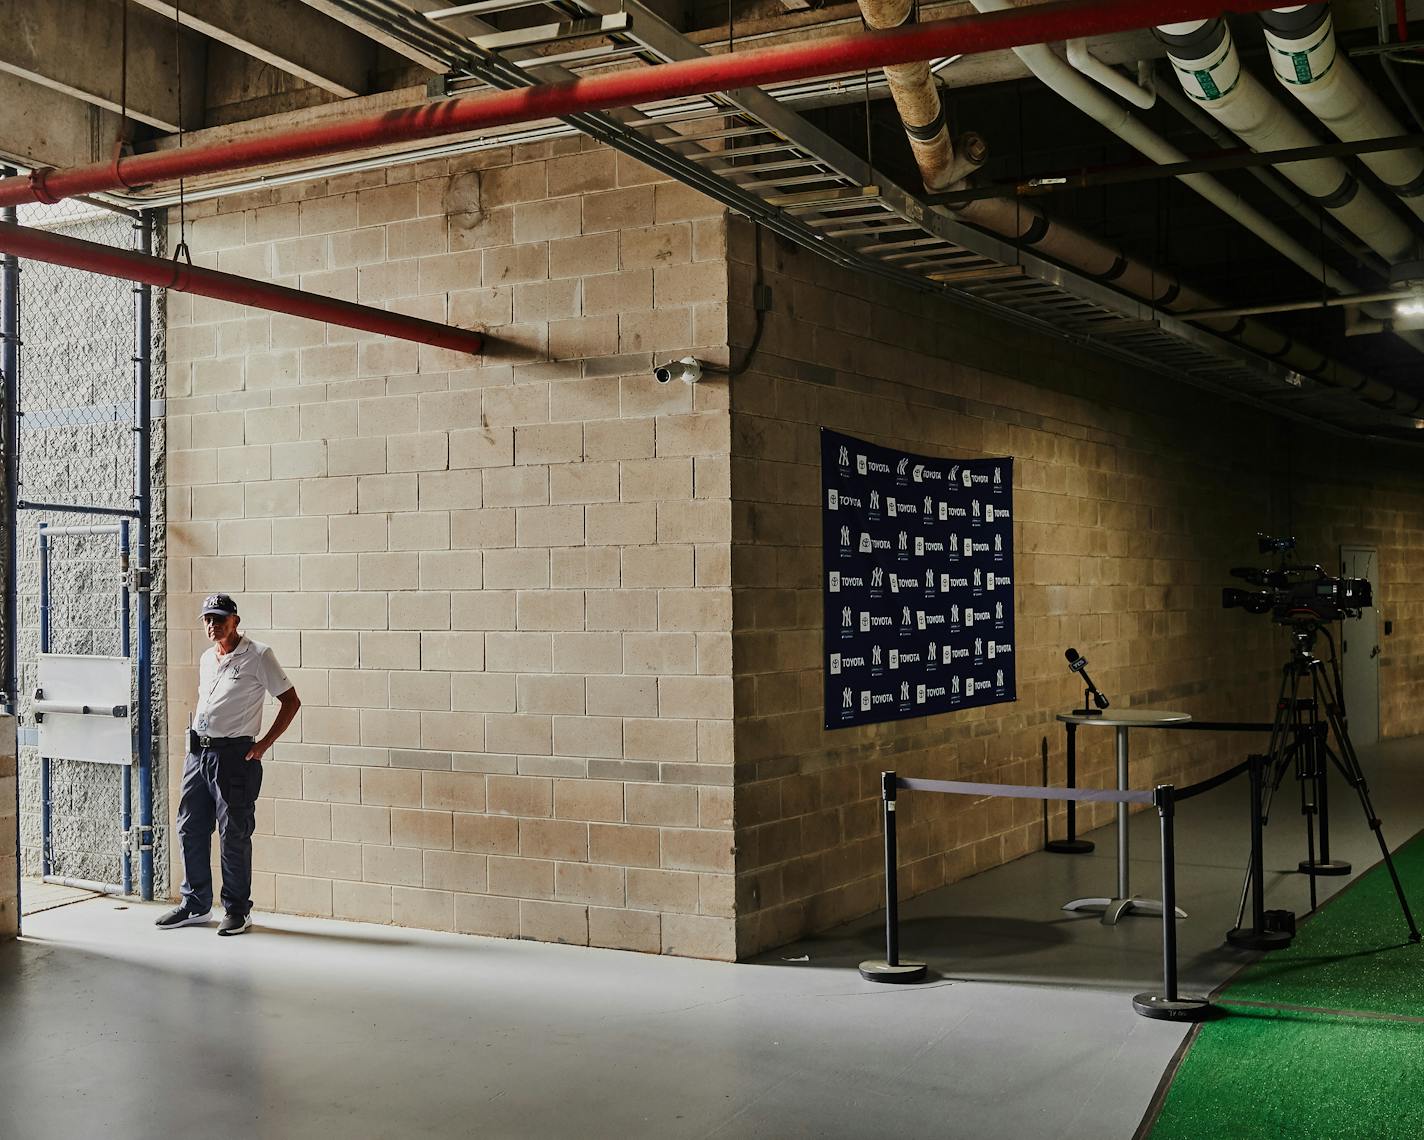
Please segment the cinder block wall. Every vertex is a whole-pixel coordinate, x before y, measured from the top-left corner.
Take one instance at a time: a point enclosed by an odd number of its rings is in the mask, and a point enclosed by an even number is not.
[[[19,928],[19,893],[17,786],[17,756],[16,723],[13,717],[0,716],[0,941],[15,937]]]
[[[170,304],[169,429],[170,725],[178,742],[195,700],[199,597],[217,589],[239,597],[246,630],[275,647],[305,702],[297,726],[267,762],[256,849],[258,909],[719,958],[732,958],[732,681],[727,383],[656,386],[651,362],[690,352],[726,363],[725,223],[720,207],[611,151],[568,139],[222,200],[193,222],[189,242],[201,263],[469,327],[488,327],[492,349],[479,359],[174,295]],[[173,755],[174,805],[181,755]]]
[[[1270,720],[1287,642],[1269,619],[1220,609],[1229,566],[1255,562],[1257,529],[1301,534],[1302,554],[1330,564],[1341,542],[1377,542],[1381,549],[1386,615],[1401,619],[1382,676],[1385,733],[1400,734],[1424,727],[1408,678],[1418,678],[1421,640],[1405,629],[1424,601],[1417,567],[1424,552],[1424,481],[1405,455],[1344,444],[1032,333],[834,266],[763,234],[763,264],[775,298],[751,371],[732,387],[732,454],[738,948],[743,956],[881,906],[879,772],[1030,784],[1042,781],[1045,745],[1051,782],[1062,781],[1064,736],[1053,715],[1082,700],[1062,653],[1073,645],[1091,658],[1093,677],[1118,705],[1183,709],[1201,719]],[[823,729],[819,430],[821,426],[938,457],[1014,457],[1018,702],[955,714],[832,731]],[[1042,806],[1036,801],[910,796],[901,800],[902,891],[915,894],[1025,854],[1043,843]],[[1133,786],[1198,779],[1246,755],[1252,737],[1144,732],[1133,739]],[[730,237],[733,356],[752,339],[753,234],[738,222]],[[1113,784],[1111,735],[1083,731],[1079,755],[1082,784]],[[1109,821],[1109,808],[1079,812],[1088,827]],[[1054,835],[1064,827],[1061,804],[1050,813]]]

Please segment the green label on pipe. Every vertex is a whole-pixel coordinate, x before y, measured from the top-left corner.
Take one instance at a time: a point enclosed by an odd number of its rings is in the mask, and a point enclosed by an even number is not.
[[[1309,83],[1312,78],[1307,52],[1293,52],[1290,56],[1295,73],[1297,82],[1302,84]]]
[[[1202,89],[1207,99],[1217,99],[1221,97],[1221,93],[1211,76],[1210,71],[1192,71],[1193,77]]]

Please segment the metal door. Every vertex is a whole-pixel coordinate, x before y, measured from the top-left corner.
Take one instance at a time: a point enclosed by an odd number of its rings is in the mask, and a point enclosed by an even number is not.
[[[1343,695],[1352,740],[1358,746],[1373,744],[1379,739],[1379,669],[1380,645],[1378,609],[1372,606],[1364,610],[1360,619],[1346,619],[1342,624],[1341,648]],[[1369,579],[1373,596],[1378,601],[1380,594],[1377,550],[1373,547],[1341,546],[1341,571],[1344,576]]]

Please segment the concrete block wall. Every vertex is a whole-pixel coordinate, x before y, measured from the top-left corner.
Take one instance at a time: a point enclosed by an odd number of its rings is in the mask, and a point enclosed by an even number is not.
[[[12,716],[0,716],[0,942],[17,936],[19,928],[19,883],[17,785],[18,768],[17,761],[16,722]]]
[[[1300,533],[1303,553],[1329,563],[1331,542],[1378,540],[1389,606],[1402,616],[1419,612],[1424,479],[1405,461],[1390,467],[1385,449],[1352,448],[1035,334],[833,266],[763,234],[763,261],[775,302],[750,371],[732,385],[732,456],[738,948],[743,956],[877,908],[882,898],[879,773],[890,768],[912,775],[1032,784],[1062,776],[1064,736],[1053,715],[1082,699],[1062,652],[1073,645],[1092,659],[1094,678],[1118,705],[1183,709],[1201,719],[1270,720],[1286,650],[1283,632],[1268,619],[1220,609],[1228,567],[1256,561],[1256,530]],[[895,447],[946,457],[1014,457],[1018,701],[957,714],[830,731],[823,729],[819,429],[823,426]],[[901,891],[918,893],[1034,851],[1044,840],[1040,802],[911,795],[900,801]],[[1247,754],[1251,737],[1157,732],[1133,740],[1133,787],[1198,779]],[[1402,633],[1385,674],[1385,732],[1420,731],[1406,676],[1419,677],[1419,639]],[[733,356],[752,340],[753,233],[738,223],[730,233]],[[1080,732],[1080,782],[1091,787],[1114,784],[1110,733]],[[1087,827],[1109,821],[1109,807],[1079,812]],[[1051,811],[1053,835],[1062,834],[1063,810]]]
[[[169,304],[169,724],[177,741],[195,703],[198,598],[217,589],[238,597],[248,632],[274,646],[304,700],[298,724],[267,760],[256,847],[255,903],[261,909],[724,959],[734,956],[729,435],[726,380],[656,386],[651,363],[690,352],[726,364],[725,217],[711,201],[589,141],[564,139],[223,200],[200,209],[188,236],[198,262],[490,332],[492,349],[480,359],[174,295]],[[175,799],[182,756],[171,756]]]

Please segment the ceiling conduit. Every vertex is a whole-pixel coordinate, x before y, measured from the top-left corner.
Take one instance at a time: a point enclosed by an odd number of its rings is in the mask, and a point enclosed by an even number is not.
[[[1219,308],[1209,297],[1182,285],[1177,278],[1069,226],[1052,220],[1030,204],[1015,199],[985,198],[956,207],[935,207],[964,221],[1005,236],[1026,247],[1144,299],[1168,312]],[[1264,356],[1338,387],[1346,387],[1377,406],[1407,413],[1418,411],[1424,403],[1389,386],[1368,378],[1262,322],[1231,316],[1199,318],[1196,323],[1237,341]],[[962,188],[964,159],[956,166],[946,127],[946,110],[927,67],[885,67],[887,81],[927,188]],[[859,0],[863,15],[870,26],[899,26],[913,15],[908,0]],[[933,136],[924,126],[939,124]],[[938,145],[925,145],[928,139],[938,137]],[[1410,232],[1399,222],[1407,241]]]
[[[1168,58],[1185,94],[1257,153],[1319,145],[1320,140],[1281,105],[1259,80],[1244,68],[1226,22],[1216,19],[1160,26],[1154,30],[1168,50]],[[1409,226],[1399,217],[1339,159],[1328,158],[1279,164],[1277,170],[1392,265],[1413,255],[1416,240]]]
[[[38,170],[25,177],[0,179],[0,206],[59,200],[297,159],[325,156],[445,136],[490,127],[611,109],[682,96],[720,92],[958,54],[971,54],[1144,27],[1159,22],[1205,18],[1222,10],[1260,11],[1270,0],[1056,0],[1026,10],[965,17],[743,53],[720,55],[525,88],[449,99],[436,105],[353,117],[303,129],[275,132],[253,138],[137,155],[64,171]]]
[[[1328,4],[1323,3],[1276,9],[1261,14],[1271,65],[1280,83],[1343,142],[1382,138],[1407,133],[1398,119],[1366,84],[1338,47]],[[1417,150],[1392,150],[1359,155],[1368,168],[1403,199],[1404,204],[1417,216],[1424,220],[1424,154]]]
[[[155,257],[0,221],[0,253],[239,304],[471,354],[481,354],[487,341],[481,333],[313,294],[163,258]]]
[[[1011,49],[1041,82],[1155,163],[1164,164],[1188,161],[1185,154],[1141,123],[1129,109],[1114,101],[1092,82],[1065,63],[1043,42]],[[1178,180],[1206,199],[1328,288],[1342,295],[1357,292],[1355,285],[1216,179],[1206,174],[1181,175]],[[1013,11],[1010,0],[971,0],[975,8],[982,13]]]

